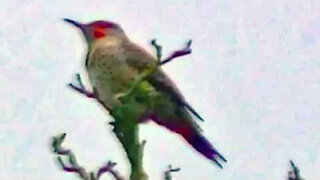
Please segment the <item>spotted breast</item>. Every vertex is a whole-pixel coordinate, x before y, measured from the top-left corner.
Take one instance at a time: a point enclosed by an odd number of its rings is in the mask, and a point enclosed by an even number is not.
[[[118,99],[118,95],[125,93],[129,90],[130,82],[135,81],[138,76],[138,72],[134,69],[128,66],[126,57],[123,52],[124,50],[122,47],[121,43],[114,39],[106,39],[93,45],[92,50],[90,50],[88,57],[87,69],[92,86],[94,91],[98,97],[99,101],[103,103],[108,109],[112,109],[112,108],[120,103]]]

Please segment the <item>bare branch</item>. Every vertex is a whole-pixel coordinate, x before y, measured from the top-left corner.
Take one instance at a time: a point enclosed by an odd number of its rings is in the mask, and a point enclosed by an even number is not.
[[[69,150],[67,150],[61,147],[61,143],[62,143],[66,135],[65,133],[62,134],[55,137],[53,137],[52,144],[53,149],[54,153],[56,153],[60,155],[67,155],[69,152]]]
[[[156,39],[153,39],[151,42],[151,44],[155,47],[156,51],[157,59],[160,63],[162,56],[162,46],[158,45],[156,41]]]
[[[192,51],[190,47],[192,43],[192,40],[189,40],[186,44],[186,45],[183,49],[179,50],[173,52],[170,56],[163,60],[161,60],[162,56],[162,45],[161,47],[158,43],[157,45],[156,39],[153,39],[151,42],[152,46],[154,46],[156,50],[157,58],[158,61],[160,65],[162,65],[169,62],[174,59],[178,57],[184,56],[190,54],[191,54]]]
[[[168,168],[168,170],[166,170],[164,175],[165,175],[164,179],[165,177],[165,180],[172,180],[172,176],[171,175],[172,172],[177,172],[181,170],[180,168],[172,168],[172,165],[169,165]]]
[[[189,40],[186,44],[186,45],[183,49],[175,51],[167,58],[165,60],[161,61],[161,65],[165,64],[165,63],[169,62],[174,59],[178,57],[184,56],[190,54],[191,54],[192,51],[190,47],[192,43],[192,40]]]
[[[85,169],[84,167],[80,166],[77,162],[76,157],[72,151],[68,149],[64,149],[61,145],[66,135],[64,132],[62,135],[59,135],[55,137],[53,137],[53,140],[52,145],[54,153],[58,154],[57,160],[59,164],[65,172],[74,173],[78,174],[81,179],[86,180],[98,180],[103,174],[108,172],[117,180],[125,180],[118,173],[118,172],[113,169],[116,164],[117,163],[109,161],[105,166],[104,166],[99,169],[97,174],[95,177],[95,173],[92,172],[88,173]],[[70,165],[65,165],[67,164],[63,161],[62,156],[66,156],[68,160]]]
[[[76,76],[77,83],[79,84],[79,87],[71,83],[68,84],[68,86],[80,93],[85,95],[90,98],[96,98],[96,95],[94,93],[87,90],[86,89],[83,83],[82,82],[80,74],[77,73]]]
[[[115,167],[116,163],[111,161],[110,160],[107,164],[99,169],[97,175],[97,180],[103,175],[103,174],[108,172],[112,174],[113,177],[117,180],[123,180],[125,179],[121,177],[117,171],[113,169]]]
[[[302,179],[300,175],[300,171],[298,167],[296,166],[295,165],[292,160],[290,160],[290,164],[292,168],[292,171],[289,171],[288,174],[288,180],[305,180],[303,179]]]

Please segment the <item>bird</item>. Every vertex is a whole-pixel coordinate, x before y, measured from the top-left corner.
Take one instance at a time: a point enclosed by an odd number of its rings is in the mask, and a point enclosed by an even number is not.
[[[187,101],[175,84],[163,70],[160,66],[149,76],[141,80],[141,77],[144,72],[157,64],[157,58],[129,39],[121,26],[115,22],[103,20],[94,21],[89,23],[83,23],[66,18],[63,20],[78,28],[82,33],[88,46],[87,54],[85,62],[85,65],[93,91],[99,101],[107,110],[111,111],[121,104],[121,99],[132,88],[132,84],[140,79],[142,83],[147,84],[149,88],[149,94],[141,94],[136,99],[139,108],[143,107],[143,111],[139,117],[138,124],[151,120],[158,124],[179,135],[198,152],[222,169],[223,167],[220,162],[228,162],[204,136],[202,130],[195,119],[203,119],[192,107]],[[149,101],[144,97],[155,96]]]

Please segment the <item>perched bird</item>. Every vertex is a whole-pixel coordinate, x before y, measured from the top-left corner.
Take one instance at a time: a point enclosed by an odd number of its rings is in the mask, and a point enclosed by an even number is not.
[[[120,98],[128,92],[132,87],[132,83],[138,80],[142,73],[147,69],[157,64],[157,59],[142,48],[131,41],[126,35],[123,29],[118,24],[108,21],[96,21],[86,24],[67,19],[64,20],[79,28],[82,32],[88,44],[88,51],[85,64],[94,93],[99,102],[101,102],[106,109],[111,110],[121,104]],[[218,160],[227,162],[225,158],[220,154],[202,134],[202,131],[195,121],[195,118],[202,119],[191,106],[187,102],[176,86],[168,76],[159,68],[143,81],[151,87],[150,94],[155,94],[151,102],[144,100],[143,96],[150,96],[141,94],[141,97],[136,99],[140,107],[145,107],[139,122],[144,122],[150,119],[162,126],[180,135],[196,150],[207,158],[213,161],[217,165],[222,168],[222,166]]]

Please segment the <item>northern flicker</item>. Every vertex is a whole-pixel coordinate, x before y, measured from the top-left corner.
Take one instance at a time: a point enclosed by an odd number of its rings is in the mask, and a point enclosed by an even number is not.
[[[132,84],[140,78],[144,71],[156,65],[157,59],[142,48],[131,41],[126,35],[123,29],[118,24],[108,21],[96,21],[86,24],[81,23],[68,19],[64,20],[79,28],[82,32],[88,44],[88,51],[85,64],[94,93],[99,102],[110,111],[121,104],[121,98],[132,88]],[[141,82],[141,86],[144,84],[150,87],[147,94],[140,93],[136,100],[137,107],[141,110],[139,116],[139,122],[134,123],[144,122],[148,120],[152,120],[158,124],[180,135],[197,151],[220,167],[223,168],[219,161],[227,162],[225,158],[220,154],[202,134],[200,127],[196,123],[195,118],[202,119],[191,106],[187,102],[176,86],[168,76],[162,70],[160,66],[156,71]]]

